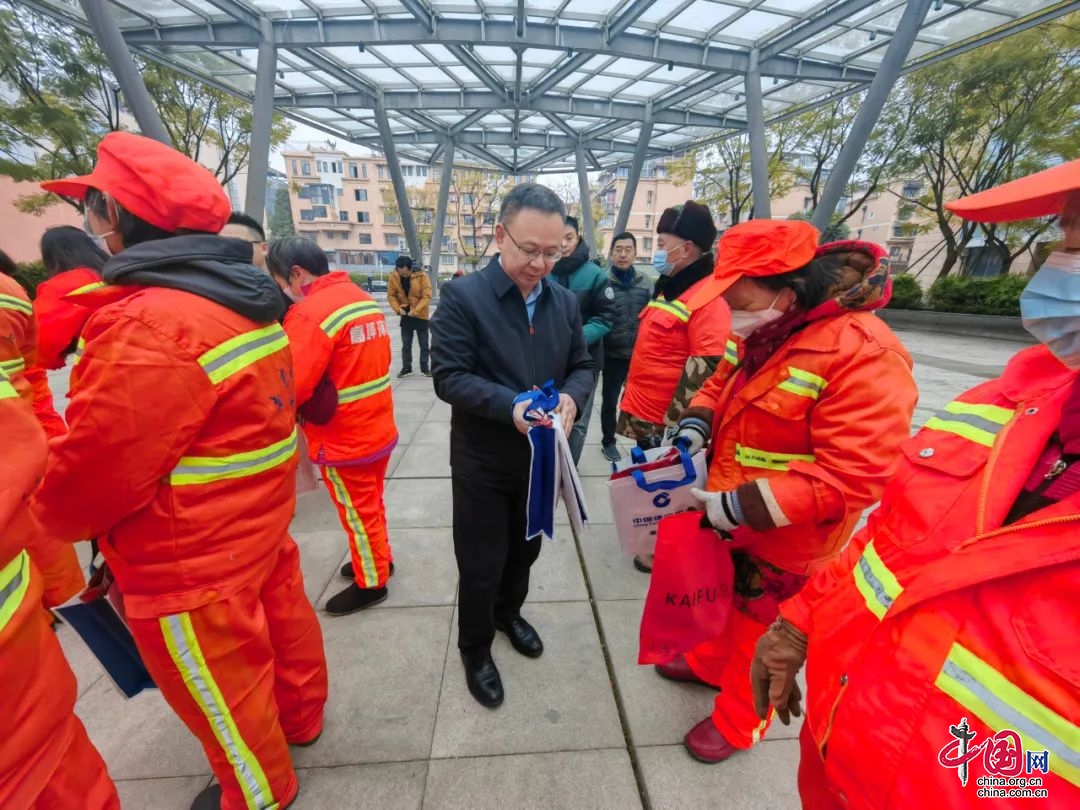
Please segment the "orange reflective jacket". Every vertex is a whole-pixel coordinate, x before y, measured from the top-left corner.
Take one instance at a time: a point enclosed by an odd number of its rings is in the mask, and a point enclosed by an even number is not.
[[[297,436],[291,360],[287,339],[279,324],[261,325],[222,305],[192,293],[160,287],[107,286],[83,296],[88,305],[101,304],[86,323],[71,375],[68,436],[53,443],[47,473],[30,506],[51,536],[70,541],[96,536],[125,597],[127,613],[135,618],[149,618],[191,610],[235,593],[265,566],[259,564],[285,540],[294,509]]]
[[[785,570],[804,574],[837,553],[854,529],[863,511],[877,501],[898,461],[900,441],[909,436],[911,418],[917,398],[911,359],[889,327],[871,312],[849,311],[812,321],[791,336],[733,396],[737,367],[724,363],[690,403],[714,411],[708,490],[725,492],[757,479],[775,529],[758,533],[744,527],[750,552]]]
[[[674,397],[689,357],[724,357],[731,325],[729,308],[721,296],[722,290],[710,275],[694,284],[675,300],[669,301],[661,296],[650,301],[638,316],[640,322],[625,389],[620,404],[620,409],[639,419],[656,424],[664,424],[666,413]]]
[[[101,283],[100,275],[89,268],[76,268],[56,275],[38,285],[33,310],[37,325],[37,360],[39,365],[47,369],[59,369],[64,366],[66,355],[72,351],[86,321],[91,313],[90,309],[64,297],[69,294]]]
[[[799,594],[781,605],[782,616],[809,635],[806,721],[823,758],[830,788],[851,808],[976,807],[980,778],[992,776],[981,753],[968,764],[968,785],[962,785],[957,768],[940,765],[939,756],[947,746],[956,757],[958,740],[949,730],[965,720],[974,737],[967,744],[969,751],[1013,730],[1025,751],[1049,752],[1047,773],[1029,770],[1025,752],[1017,752],[1023,778],[1040,777],[1054,807],[1080,806],[1080,651],[1075,640],[1080,622],[1080,493],[1003,527],[1003,523],[1061,419],[1063,405],[1078,377],[1040,345],[1016,355],[1001,376],[963,394],[932,418],[916,436],[904,443],[901,465],[865,529],[854,538],[841,556],[819,571]],[[1008,766],[1015,760],[996,740],[992,767]],[[1030,803],[1016,800],[999,805],[1016,808]]]
[[[332,465],[344,462],[362,463],[380,458],[392,451],[397,439],[389,372],[391,357],[391,343],[385,320],[378,303],[351,281],[347,274],[339,271],[326,274],[313,282],[302,300],[290,307],[283,324],[290,340],[295,368],[297,402],[302,405],[310,398],[320,380],[327,375],[339,395],[336,413],[326,425],[304,424],[311,460],[317,464]]]
[[[62,435],[65,429],[63,421],[55,411],[52,396],[44,369],[37,365],[37,352],[38,330],[31,303],[26,292],[18,282],[4,274],[0,274],[0,369],[6,373],[20,396],[32,404],[34,412],[50,437]]]

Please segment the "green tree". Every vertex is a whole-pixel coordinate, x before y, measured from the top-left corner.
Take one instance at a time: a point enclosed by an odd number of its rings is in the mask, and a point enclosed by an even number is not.
[[[24,181],[38,181],[89,172],[95,162],[97,145],[104,133],[124,128],[119,88],[100,49],[91,37],[7,0],[0,0],[0,84],[6,91],[0,94],[0,174]],[[209,167],[224,184],[247,166],[252,121],[250,104],[164,67],[136,59],[148,88],[176,148],[207,165],[207,147],[215,146],[219,157]],[[60,198],[46,194],[26,195],[16,203],[22,210],[35,211],[58,202]],[[278,117],[273,124],[271,143],[278,146],[288,138],[292,125]]]
[[[464,263],[475,270],[487,254],[494,239],[494,226],[502,196],[512,183],[511,175],[471,168],[454,170],[451,181],[451,193],[454,203],[448,207],[455,211],[452,228],[457,237],[458,247]]]
[[[291,199],[288,186],[283,184],[276,190],[272,214],[268,221],[270,237],[276,239],[295,235],[295,229],[291,207]]]
[[[910,227],[939,228],[944,244],[944,260],[938,278],[946,277],[957,265],[967,247],[981,230],[987,245],[998,251],[1006,271],[1016,257],[1027,251],[1050,226],[1049,220],[999,224],[978,224],[959,220],[944,209],[944,203],[1034,172],[1080,154],[1080,145],[1075,136],[1080,119],[1080,14],[1047,23],[919,71],[903,80],[902,97],[911,110],[911,125],[898,156],[898,167],[908,175],[925,178],[924,193],[909,201],[922,214],[923,222]]]
[[[412,213],[417,237],[422,254],[431,255],[437,197],[437,188],[429,183],[422,186],[406,186],[407,196]],[[400,213],[396,195],[391,184],[381,188],[385,221],[402,227]],[[418,266],[424,262],[424,257],[413,257]]]
[[[829,242],[845,240],[850,238],[850,228],[846,223],[845,218],[838,212],[833,214],[830,224],[821,234],[819,243],[824,244]],[[791,220],[811,221],[813,215],[809,212],[798,212],[787,217]]]

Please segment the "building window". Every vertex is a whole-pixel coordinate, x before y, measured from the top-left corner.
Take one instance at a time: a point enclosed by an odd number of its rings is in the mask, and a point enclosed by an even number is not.
[[[645,228],[649,230],[652,226],[652,215],[647,214],[645,217]]]
[[[653,205],[654,197],[654,193],[652,190],[648,190],[646,194],[646,205],[650,207]]]
[[[400,219],[398,212],[385,209],[383,210],[384,217],[384,224],[400,224]]]
[[[404,176],[413,177],[413,165],[403,165],[401,168]]]
[[[468,206],[474,206],[475,204],[474,200],[475,200],[473,193],[464,193],[461,198],[461,204]]]
[[[462,238],[462,246],[471,250],[476,250],[476,241],[475,237],[469,236]]]
[[[301,174],[304,176],[311,176],[311,165],[309,161],[301,161]]]
[[[358,234],[359,240],[359,244],[364,245],[372,245],[372,234],[364,232]]]
[[[465,214],[462,219],[463,219],[463,225],[471,227],[475,225],[475,218],[473,215]]]
[[[896,259],[901,257],[902,252],[902,248],[899,246],[892,246],[890,250],[890,258]]]
[[[642,251],[644,255],[652,255],[652,245],[653,241],[651,237],[644,237],[642,240]]]
[[[298,174],[298,165],[296,160],[291,160],[291,174],[295,176]]]
[[[897,225],[893,227],[893,238],[902,238],[906,236],[905,230],[904,226]]]
[[[492,226],[495,224],[496,218],[494,213],[488,213],[483,216],[483,224],[486,226]]]
[[[316,205],[311,208],[314,217],[319,218],[328,218],[328,208],[324,205]]]
[[[332,204],[334,199],[334,186],[327,184],[307,184],[301,188],[297,195],[301,199],[311,200],[314,203],[325,205]]]
[[[344,222],[348,222],[349,218],[349,215],[347,211],[338,211],[338,217],[339,221]]]
[[[357,164],[353,163],[349,163],[349,173],[351,178],[359,178],[359,172]]]
[[[301,221],[314,221],[315,218],[313,210],[301,210],[300,215]]]
[[[813,207],[813,197],[804,197],[802,208],[803,212],[809,212]]]
[[[371,220],[370,217],[370,213],[361,211],[362,212],[357,212],[357,222],[364,224],[370,224]]]
[[[441,166],[432,167],[432,172],[431,176],[434,181],[440,181],[442,176],[442,170]]]
[[[354,195],[355,201],[359,201],[363,202],[368,200],[368,191],[365,189],[354,189]]]
[[[423,177],[427,177],[428,173],[427,166],[422,165],[417,167],[417,176]]]
[[[379,180],[385,180],[385,168],[383,164],[377,164],[377,175]]]
[[[336,239],[336,232],[331,231],[327,231],[326,233],[326,237],[328,240],[332,240]]]
[[[906,183],[903,188],[903,197],[910,199],[915,199],[921,194],[921,184],[915,183]]]
[[[368,178],[368,168],[366,162],[360,165],[361,171],[361,176],[364,180]]]

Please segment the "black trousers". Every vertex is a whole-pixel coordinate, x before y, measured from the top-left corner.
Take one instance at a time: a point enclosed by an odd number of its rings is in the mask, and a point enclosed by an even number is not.
[[[615,433],[617,421],[617,412],[622,390],[628,375],[630,359],[613,358],[609,356],[605,358],[602,374],[601,393],[602,397],[601,412],[602,445],[610,445],[615,443]]]
[[[459,619],[459,649],[466,650],[489,648],[494,637],[496,620],[507,620],[518,615],[528,593],[530,569],[540,552],[542,537],[525,540],[528,484],[527,478],[498,485],[455,471],[452,476],[454,545],[459,575],[458,611]]]
[[[419,342],[419,358],[421,371],[426,373],[429,369],[429,339],[428,320],[416,318],[404,315],[401,319],[402,349],[402,370],[412,370],[412,338],[415,333]]]

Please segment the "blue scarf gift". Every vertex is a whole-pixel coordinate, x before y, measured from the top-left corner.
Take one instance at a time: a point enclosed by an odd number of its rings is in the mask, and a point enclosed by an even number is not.
[[[525,415],[526,421],[535,423],[529,430],[527,435],[531,450],[531,458],[527,507],[527,522],[525,540],[532,540],[542,534],[551,540],[554,535],[556,501],[558,496],[557,485],[557,452],[555,431],[548,419],[548,413],[559,406],[559,394],[552,379],[539,388],[520,394],[515,398],[514,403],[529,402]]]

